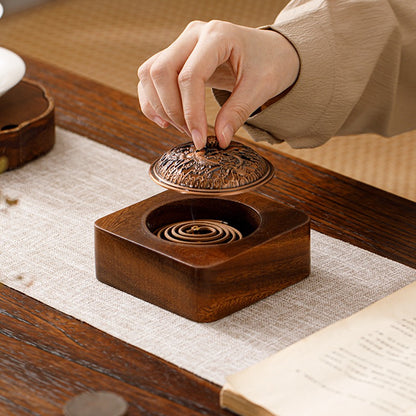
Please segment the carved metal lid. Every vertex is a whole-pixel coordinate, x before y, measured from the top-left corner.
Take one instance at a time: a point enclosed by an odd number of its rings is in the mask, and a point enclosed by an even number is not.
[[[241,143],[233,141],[226,149],[221,149],[215,136],[208,136],[207,144],[204,149],[197,151],[193,143],[189,142],[175,147],[164,154],[151,165],[149,173],[153,180],[163,187],[184,193],[213,195],[218,194],[235,194],[251,190],[267,182],[272,178],[274,171],[273,166],[253,149]]]

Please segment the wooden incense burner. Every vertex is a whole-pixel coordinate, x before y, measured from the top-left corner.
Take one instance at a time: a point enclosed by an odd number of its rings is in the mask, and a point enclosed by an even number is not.
[[[51,150],[54,145],[55,141],[54,104],[53,100],[41,85],[35,82],[24,78],[21,82],[0,97],[0,157],[3,165],[10,170],[19,167]]]
[[[185,195],[172,191],[167,191],[99,219],[95,224],[95,241],[96,275],[100,281],[194,321],[201,322],[210,322],[226,316],[305,278],[310,272],[310,233],[308,216],[300,211],[285,206],[273,200],[254,193],[210,197],[194,195]],[[187,240],[200,232],[203,239],[217,238],[213,234],[222,234],[212,226],[212,220],[236,230],[241,234],[241,238],[232,238],[228,242],[196,244]],[[182,222],[183,229],[177,229],[172,238],[185,238],[185,242],[169,240],[170,236],[163,235],[170,226]],[[206,219],[210,219],[209,224],[203,226]]]

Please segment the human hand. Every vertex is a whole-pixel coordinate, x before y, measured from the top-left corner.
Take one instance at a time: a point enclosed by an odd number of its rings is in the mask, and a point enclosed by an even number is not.
[[[181,35],[168,47],[150,58],[139,67],[138,72],[139,79],[138,94],[142,112],[161,127],[165,128],[170,124],[191,137],[198,150],[206,145],[207,125],[205,110],[205,86],[230,91],[231,95],[218,113],[215,123],[215,132],[221,147],[226,148],[237,130],[257,108],[284,91],[294,83],[298,75],[300,63],[296,50],[288,40],[277,32],[246,27],[220,21],[202,22],[196,21],[190,23]]]

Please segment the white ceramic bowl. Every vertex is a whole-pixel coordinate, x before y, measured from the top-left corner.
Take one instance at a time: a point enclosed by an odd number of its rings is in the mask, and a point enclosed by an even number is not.
[[[9,50],[4,48],[0,47],[0,96],[2,95],[18,83],[23,77],[25,73],[26,69],[25,63],[20,56]]]
[[[2,17],[3,13],[3,7],[1,3],[0,4],[0,19]]]

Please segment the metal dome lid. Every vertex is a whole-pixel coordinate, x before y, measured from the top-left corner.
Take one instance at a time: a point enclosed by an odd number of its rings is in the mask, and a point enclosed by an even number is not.
[[[245,192],[263,185],[272,178],[274,171],[272,164],[251,148],[239,142],[232,141],[226,149],[220,149],[216,136],[208,136],[206,148],[197,151],[192,141],[177,146],[165,153],[151,165],[149,173],[154,181],[165,188],[185,193],[204,195],[227,195]]]

